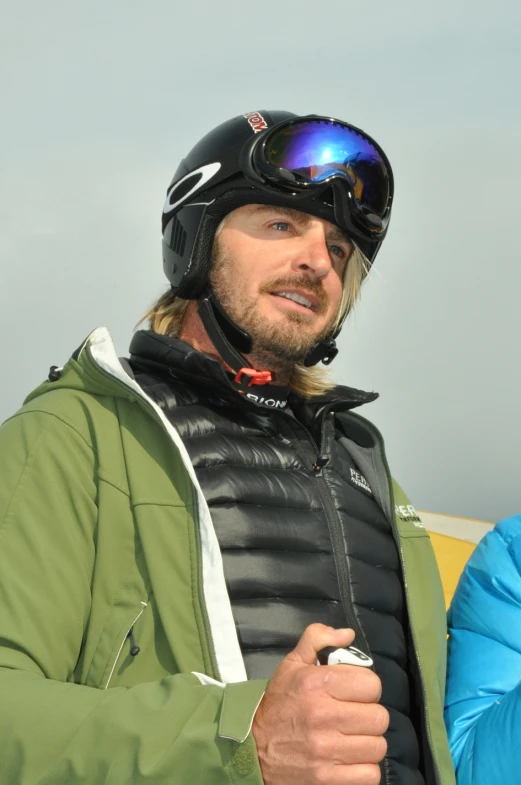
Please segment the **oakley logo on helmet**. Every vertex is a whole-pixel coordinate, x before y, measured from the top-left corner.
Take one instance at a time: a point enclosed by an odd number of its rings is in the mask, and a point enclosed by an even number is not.
[[[176,183],[172,184],[167,192],[167,197],[163,209],[163,214],[166,215],[175,210],[181,204],[187,200],[194,192],[198,190],[210,180],[214,177],[221,167],[221,162],[217,162],[205,165],[196,170],[189,173]]]
[[[245,117],[255,133],[258,133],[267,128],[268,128],[268,124],[259,112],[249,112],[244,115]]]

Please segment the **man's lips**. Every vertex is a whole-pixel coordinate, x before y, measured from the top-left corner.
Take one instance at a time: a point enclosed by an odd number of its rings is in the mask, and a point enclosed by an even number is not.
[[[307,311],[318,312],[323,310],[321,300],[314,294],[308,290],[304,289],[286,288],[280,288],[282,289],[273,290],[269,292],[270,295],[278,297],[292,303],[300,308],[302,308]]]

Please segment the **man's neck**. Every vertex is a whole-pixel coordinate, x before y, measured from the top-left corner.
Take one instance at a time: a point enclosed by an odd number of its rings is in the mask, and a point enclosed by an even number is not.
[[[197,302],[193,301],[189,304],[184,317],[180,333],[179,339],[190,345],[198,351],[206,354],[218,360],[229,373],[240,369],[233,369],[223,360],[210,338],[202,322],[197,309]],[[273,357],[270,353],[259,350],[244,356],[250,364],[257,370],[270,370],[273,376],[273,384],[284,386],[288,385],[292,370],[292,364]]]

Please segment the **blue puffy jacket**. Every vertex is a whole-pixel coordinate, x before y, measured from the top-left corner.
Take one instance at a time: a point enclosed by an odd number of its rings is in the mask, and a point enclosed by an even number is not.
[[[446,719],[450,743],[457,774],[458,785],[519,785],[521,779],[521,514],[501,522],[485,536],[472,555],[462,575],[449,612],[449,657],[446,702]]]

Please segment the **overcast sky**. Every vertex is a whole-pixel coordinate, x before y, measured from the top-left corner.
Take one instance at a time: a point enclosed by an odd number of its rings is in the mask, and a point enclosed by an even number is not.
[[[418,508],[493,521],[521,510],[519,457],[521,434],[521,368],[518,345],[521,268],[518,248],[521,164],[521,11],[518,2],[384,0],[362,3],[349,0],[266,0],[262,3],[228,0],[184,3],[174,0],[92,0],[80,3],[73,0],[3,0],[0,21],[0,70],[2,78],[0,168],[0,309],[2,386],[0,421],[13,412],[53,364],[61,365],[94,326],[107,325],[121,354],[125,354],[135,322],[165,286],[161,269],[160,217],[165,191],[179,160],[202,134],[233,115],[264,108],[337,116],[367,130],[386,150],[395,171],[396,197],[391,227],[357,311],[344,328],[333,369],[339,382],[381,392],[381,399],[360,411],[384,432],[391,469]]]

